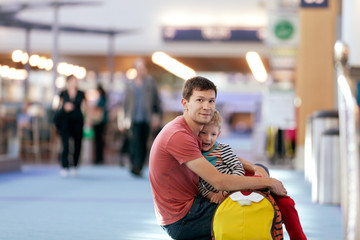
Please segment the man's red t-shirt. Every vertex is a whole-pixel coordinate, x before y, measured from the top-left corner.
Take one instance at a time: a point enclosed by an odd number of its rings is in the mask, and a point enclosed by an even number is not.
[[[155,211],[158,223],[161,225],[167,225],[176,222],[185,216],[191,207],[194,199],[199,194],[198,187],[199,177],[187,167],[184,163],[202,157],[201,150],[201,139],[190,129],[183,116],[179,116],[167,124],[157,136],[151,148],[149,162],[149,173]]]

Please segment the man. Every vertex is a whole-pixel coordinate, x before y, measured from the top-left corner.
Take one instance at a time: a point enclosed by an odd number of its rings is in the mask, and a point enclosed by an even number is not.
[[[144,59],[139,58],[134,61],[134,67],[137,73],[136,77],[127,84],[125,92],[124,103],[124,116],[127,122],[131,123],[129,135],[129,146],[131,165],[131,173],[136,176],[140,176],[145,162],[148,151],[147,145],[150,135],[151,125],[155,128],[160,126],[160,121],[154,122],[154,115],[157,114],[161,120],[162,111],[161,102],[156,83],[152,77],[148,75]]]
[[[287,193],[281,182],[268,176],[264,169],[247,161],[242,162],[245,170],[264,177],[260,178],[220,174],[215,167],[204,158],[201,153],[201,140],[198,135],[203,126],[211,120],[215,110],[215,102],[217,94],[216,86],[208,79],[201,77],[195,77],[186,81],[183,90],[183,98],[181,102],[183,106],[183,115],[176,118],[165,126],[155,140],[150,151],[149,172],[156,216],[159,224],[174,239],[211,239],[211,221],[217,205],[208,201],[199,195],[198,188],[199,176],[217,189],[222,191],[251,190],[267,188],[275,194],[285,197]]]

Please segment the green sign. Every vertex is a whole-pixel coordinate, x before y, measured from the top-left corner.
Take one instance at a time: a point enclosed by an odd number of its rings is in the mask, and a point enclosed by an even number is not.
[[[274,31],[276,37],[282,40],[286,40],[292,37],[292,36],[294,32],[294,27],[292,23],[290,21],[286,20],[280,20],[275,24]]]

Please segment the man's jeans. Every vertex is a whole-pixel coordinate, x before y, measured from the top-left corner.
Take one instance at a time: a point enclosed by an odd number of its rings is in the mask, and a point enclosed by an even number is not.
[[[200,240],[211,240],[211,228],[213,216],[218,205],[210,202],[206,199],[201,196],[197,196],[194,200],[193,204],[186,216],[178,221],[169,225],[161,226],[168,234],[171,238],[178,240],[189,240],[193,239]]]

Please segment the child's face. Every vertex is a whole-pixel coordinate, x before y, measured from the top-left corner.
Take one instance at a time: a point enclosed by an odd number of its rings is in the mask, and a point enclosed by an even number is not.
[[[204,128],[200,131],[199,135],[202,141],[202,145],[201,149],[203,152],[207,152],[213,149],[215,143],[217,139],[220,134],[220,128],[217,126],[212,124],[208,124],[203,127]]]

